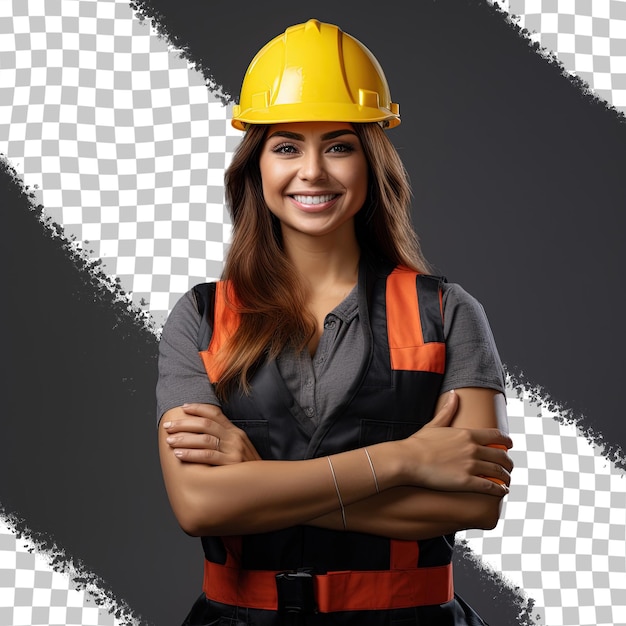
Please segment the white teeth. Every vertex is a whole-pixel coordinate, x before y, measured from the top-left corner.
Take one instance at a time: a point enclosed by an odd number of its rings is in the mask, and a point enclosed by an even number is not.
[[[293,196],[296,201],[303,204],[314,205],[330,201],[335,197],[335,194],[328,194],[324,195],[317,195],[313,196],[305,195],[295,195]]]

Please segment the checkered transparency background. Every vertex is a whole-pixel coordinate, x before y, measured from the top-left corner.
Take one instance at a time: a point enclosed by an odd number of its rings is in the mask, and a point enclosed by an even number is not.
[[[217,85],[206,85],[202,76],[122,0],[0,0],[0,150],[37,193],[45,215],[61,225],[79,252],[100,261],[112,282],[117,280],[157,335],[173,303],[193,284],[219,276],[230,233],[223,197],[223,173],[241,136],[227,121],[231,113]],[[537,624],[568,625],[626,624],[626,480],[622,473],[572,425],[530,395],[532,390],[516,390],[510,382],[507,389],[511,430],[514,441],[515,482],[495,530],[460,533],[484,566],[501,573],[506,583],[519,588],[536,603],[532,614]],[[513,0],[496,3],[542,47],[542,53],[560,61],[564,70],[583,79],[594,93],[621,112],[626,112],[626,1],[592,0]],[[19,537],[8,518],[0,521],[0,626],[27,624],[120,624],[106,609],[124,610],[123,601],[107,603],[97,589],[77,589],[70,572],[54,571],[47,556]]]
[[[540,45],[546,55],[557,59],[562,65],[565,72],[576,76],[586,83],[591,91],[620,111],[626,113],[626,0],[495,0],[491,3],[509,12],[512,21],[528,31],[529,38]]]
[[[188,63],[134,15],[127,3],[108,0],[0,0],[0,18],[0,147],[29,184],[37,188],[47,216],[58,222],[88,255],[101,259],[107,275],[117,277],[136,305],[148,310],[159,327],[179,295],[196,282],[219,275],[230,231],[223,203],[223,171],[241,135],[228,124],[229,110],[207,88],[201,74],[188,67]]]

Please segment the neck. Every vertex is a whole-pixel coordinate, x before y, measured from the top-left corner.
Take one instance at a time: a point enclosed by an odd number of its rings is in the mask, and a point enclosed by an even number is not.
[[[286,253],[309,292],[318,293],[335,286],[353,286],[357,281],[360,251],[353,227],[340,232],[336,231],[326,237],[311,237],[297,233],[289,233],[283,232],[283,239]]]

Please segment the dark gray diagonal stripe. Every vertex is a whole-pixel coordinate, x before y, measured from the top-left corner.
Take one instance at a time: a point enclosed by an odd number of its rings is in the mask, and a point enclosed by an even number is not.
[[[0,456],[0,476],[11,478],[0,481],[0,503],[6,512],[24,520],[19,530],[34,537],[43,549],[53,549],[59,560],[78,560],[86,570],[84,581],[104,585],[109,595],[127,604],[149,624],[168,626],[180,622],[199,591],[203,563],[195,543],[181,532],[171,512],[162,483],[156,445],[154,385],[156,380],[157,339],[101,282],[96,271],[70,252],[69,246],[38,220],[38,210],[4,159],[0,163],[0,199],[3,207],[0,252],[4,298],[1,312],[4,331],[2,369],[4,407],[2,421],[3,452]]]

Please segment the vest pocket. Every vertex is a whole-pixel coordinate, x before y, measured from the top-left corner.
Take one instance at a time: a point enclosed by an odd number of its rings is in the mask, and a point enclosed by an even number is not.
[[[261,457],[267,460],[272,458],[271,451],[269,433],[269,423],[265,420],[231,420],[234,425],[244,431]]]
[[[361,423],[359,443],[360,447],[371,445],[387,441],[403,439],[408,437],[414,433],[420,428],[420,424],[416,422],[407,422],[380,420],[370,420],[362,419]]]

